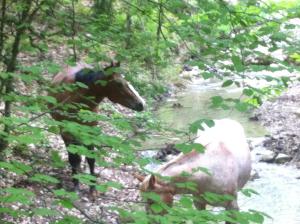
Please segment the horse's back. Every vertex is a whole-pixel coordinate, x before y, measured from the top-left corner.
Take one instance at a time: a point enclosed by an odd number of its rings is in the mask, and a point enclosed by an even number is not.
[[[251,169],[251,161],[250,152],[244,131],[242,125],[236,121],[229,119],[222,119],[220,120],[214,120],[215,124],[212,128],[206,127],[204,131],[200,130],[198,131],[197,136],[198,136],[195,142],[200,144],[207,145],[214,143],[220,144],[220,146],[215,148],[209,147],[205,150],[214,150],[214,152],[206,152],[208,159],[211,157],[215,157],[214,160],[221,155],[225,155],[224,154],[226,150],[227,157],[232,157],[233,161],[237,164],[238,184],[240,188],[246,183],[250,175]],[[226,169],[226,165],[224,163],[224,169]],[[222,161],[219,162],[222,164]]]
[[[82,62],[78,62],[75,66],[70,66],[68,65],[63,68],[61,72],[60,71],[57,75],[56,74],[52,80],[53,85],[54,84],[67,83],[73,83],[75,80],[75,75],[79,72],[84,69],[92,69],[94,68],[90,65]]]

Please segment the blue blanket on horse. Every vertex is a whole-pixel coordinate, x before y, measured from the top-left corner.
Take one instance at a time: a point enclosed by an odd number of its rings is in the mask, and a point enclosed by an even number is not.
[[[81,82],[87,85],[93,83],[98,80],[100,80],[105,77],[105,75],[103,71],[96,71],[92,69],[86,68],[84,68],[75,74],[75,81],[77,82]]]

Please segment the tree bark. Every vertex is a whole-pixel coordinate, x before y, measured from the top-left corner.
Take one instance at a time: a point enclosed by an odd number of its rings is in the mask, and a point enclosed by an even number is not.
[[[31,0],[28,0],[25,5],[21,14],[21,16],[19,22],[15,24],[16,28],[16,32],[14,40],[8,61],[5,61],[6,67],[6,72],[10,74],[14,72],[15,72],[16,68],[17,61],[17,57],[19,53],[19,49],[22,36],[26,30],[26,26],[24,24],[32,21],[34,14],[35,16],[36,10],[33,11],[32,14],[29,14],[32,2]],[[10,76],[5,82],[4,87],[5,85],[5,90],[3,94],[6,95],[12,94],[14,90],[13,85],[13,81],[14,83],[13,77]],[[4,117],[7,118],[11,117],[11,113],[12,101],[10,100],[5,100],[4,103]],[[8,143],[4,136],[0,136],[0,152],[4,150],[8,145]],[[4,124],[3,130],[5,134],[3,135],[8,135],[10,131],[10,125],[6,124]],[[3,45],[4,47],[4,43],[2,43]]]
[[[132,45],[131,41],[132,37],[132,21],[130,9],[130,7],[129,5],[126,13],[126,31],[127,35],[126,38],[125,49],[130,49]]]
[[[1,16],[0,33],[0,61],[4,60],[3,59],[3,54],[2,56],[4,44],[4,29],[6,20],[5,16],[6,18],[6,0],[2,0],[1,12]]]

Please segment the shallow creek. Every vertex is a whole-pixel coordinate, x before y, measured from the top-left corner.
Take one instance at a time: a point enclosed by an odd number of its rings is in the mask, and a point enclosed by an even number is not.
[[[258,195],[253,195],[249,198],[241,194],[239,196],[239,203],[241,210],[245,210],[252,209],[267,213],[272,219],[266,218],[264,223],[283,224],[300,224],[300,171],[292,167],[281,165],[257,162],[257,156],[261,150],[264,150],[260,143],[252,150],[253,170],[258,173],[259,178],[249,182],[245,188],[251,188],[260,194]],[[235,110],[227,110],[210,108],[210,99],[212,96],[219,95],[225,98],[228,97],[236,98],[240,96],[242,90],[231,88],[221,88],[220,83],[214,82],[209,82],[201,80],[195,80],[184,91],[176,96],[176,98],[171,98],[158,109],[157,115],[168,127],[180,130],[187,130],[189,124],[201,118],[219,119],[220,118],[231,118],[239,121],[244,127],[248,138],[255,142],[259,142],[267,132],[258,122],[250,121],[249,118],[250,114],[246,113],[241,113]],[[171,143],[175,141],[182,142],[182,138],[174,136],[170,137],[160,136],[153,136],[153,140],[147,143],[152,147],[163,142],[167,142]],[[175,108],[172,106],[175,102],[180,103],[183,107]],[[159,165],[155,164],[149,164],[148,169],[154,169]]]

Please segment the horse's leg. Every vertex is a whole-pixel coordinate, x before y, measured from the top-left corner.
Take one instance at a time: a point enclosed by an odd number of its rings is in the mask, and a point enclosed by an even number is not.
[[[238,202],[237,204],[237,199],[236,199],[234,200],[233,200],[227,203],[226,207],[224,208],[227,210],[232,210],[230,211],[234,210],[239,211]],[[232,224],[232,222],[226,221],[225,224]],[[232,214],[232,218],[235,218],[234,215],[235,214]]]
[[[205,210],[206,208],[206,202],[199,198],[195,196],[194,195],[193,202],[194,206],[199,210]]]
[[[80,155],[68,152],[68,156],[69,162],[72,168],[72,176],[77,175],[80,170],[81,157]],[[74,185],[74,189],[75,191],[79,191],[79,183],[78,179],[77,179],[73,177],[72,180]]]
[[[92,175],[95,176],[95,171],[94,173],[95,165],[95,159],[93,158],[86,157],[89,167],[91,176]],[[96,190],[95,185],[91,185],[90,188],[90,196],[92,200],[95,200],[97,196],[97,194]],[[94,146],[92,145],[88,146],[87,148],[92,151],[94,150]],[[95,183],[96,185],[96,182]]]
[[[75,191],[79,191],[79,183],[78,179],[74,178],[73,176],[79,173],[80,169],[81,160],[81,156],[77,154],[72,153],[68,151],[68,159],[72,169],[72,178],[73,186]],[[62,137],[65,143],[66,147],[67,147],[71,144],[75,145],[78,144],[80,144],[75,140],[74,140],[68,135],[66,135],[62,134]]]

